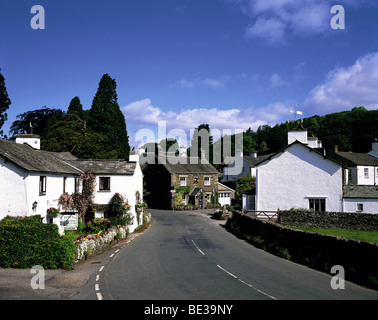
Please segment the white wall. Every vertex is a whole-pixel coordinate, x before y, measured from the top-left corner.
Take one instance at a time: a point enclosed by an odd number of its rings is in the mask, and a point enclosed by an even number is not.
[[[354,199],[344,198],[344,212],[357,212],[373,214],[378,214],[378,199]],[[364,204],[363,205],[363,210],[362,212],[357,210],[357,204],[359,204],[360,203]]]
[[[38,214],[45,218],[47,209],[51,207],[59,208],[58,202],[59,198],[63,193],[63,186],[64,176],[41,173],[30,173],[26,180],[26,188],[28,196],[27,203],[28,201],[28,208],[32,208],[34,202],[38,202],[35,212],[30,210],[30,214]],[[66,183],[66,192],[70,194],[74,193],[75,180],[74,176],[67,176]],[[46,176],[46,194],[39,194],[39,185],[41,176]]]
[[[25,180],[26,174],[24,170],[15,165],[11,162],[7,161],[2,157],[0,155],[0,219],[3,219],[6,215],[13,216],[24,216],[29,214],[29,209],[31,212],[31,208],[32,207],[28,208],[27,203],[27,195],[25,185]]]
[[[274,211],[278,209],[283,210],[287,210],[291,208],[309,208],[309,198],[326,198],[326,211],[342,212],[342,167],[331,161],[326,159],[321,155],[296,142],[283,152],[276,155],[270,160],[264,162],[257,167],[256,188],[256,210],[261,210]]]
[[[378,184],[377,175],[377,169],[378,167],[370,166],[357,166],[357,174],[356,172],[357,178],[357,184],[360,185],[371,185]],[[365,178],[365,169],[369,170],[368,171],[368,178]]]
[[[137,226],[137,218],[135,209],[136,201],[136,191],[139,191],[141,199],[143,199],[143,175],[139,163],[137,163],[136,168],[133,175],[100,175],[96,176],[96,185],[94,201],[97,204],[108,204],[111,199],[115,193],[118,193],[125,197],[131,207],[131,213],[134,217],[134,224],[130,228],[131,233]],[[110,191],[100,191],[99,188],[99,177],[110,177]]]
[[[9,161],[5,162],[5,158],[0,158],[0,220],[7,215],[14,216],[29,216],[38,214],[45,218],[47,208],[52,207],[58,208],[58,200],[63,191],[63,176],[57,176],[49,174],[39,173],[30,173],[20,168]],[[75,180],[73,176],[67,176],[66,183],[66,192],[70,193],[74,193]],[[46,176],[46,194],[42,195],[39,194],[39,188],[40,176]],[[37,202],[36,210],[33,211],[33,202]]]

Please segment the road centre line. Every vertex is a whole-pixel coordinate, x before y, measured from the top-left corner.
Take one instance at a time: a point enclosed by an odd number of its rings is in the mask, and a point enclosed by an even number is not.
[[[221,270],[225,272],[234,278],[238,280],[242,283],[253,289],[266,296],[274,300],[277,300],[277,298],[273,296],[266,293],[250,284],[244,281],[225,269],[219,265],[216,266],[221,269]]]
[[[205,253],[200,249],[199,248],[195,243],[192,239],[192,241],[197,250],[203,255],[205,255]]]

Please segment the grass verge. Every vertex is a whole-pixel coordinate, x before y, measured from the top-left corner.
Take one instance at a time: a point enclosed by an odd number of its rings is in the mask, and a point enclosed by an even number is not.
[[[298,227],[292,227],[290,228],[297,229],[312,232],[326,234],[336,236],[343,238],[364,241],[378,243],[378,232],[370,231],[351,230],[333,229],[320,228]]]

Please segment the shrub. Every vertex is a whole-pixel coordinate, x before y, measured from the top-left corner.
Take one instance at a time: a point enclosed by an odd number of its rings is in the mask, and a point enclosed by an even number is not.
[[[36,265],[40,265],[47,269],[56,269],[61,268],[69,270],[74,268],[75,247],[71,239],[59,235],[57,226],[53,224],[43,224],[40,216],[33,216],[31,217],[7,217],[0,221],[0,267],[7,268],[30,268]]]

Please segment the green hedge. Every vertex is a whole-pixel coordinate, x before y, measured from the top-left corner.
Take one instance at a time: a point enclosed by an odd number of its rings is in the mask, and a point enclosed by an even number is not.
[[[30,268],[36,265],[40,265],[47,269],[57,269],[62,268],[68,270],[73,269],[75,256],[75,247],[72,240],[60,235],[57,226],[53,224],[42,224],[40,215],[29,217],[7,217],[0,221],[0,267],[5,268]]]
[[[234,211],[231,219],[227,221],[226,227],[240,237],[245,239],[253,245],[266,251],[289,260],[302,264],[329,274],[333,265],[340,265],[344,267],[346,280],[353,281],[373,288],[378,290],[378,261],[376,258],[378,255],[378,245],[371,243],[354,240],[349,240],[332,236],[298,230],[294,230],[276,223],[262,221],[251,217],[236,211]]]

